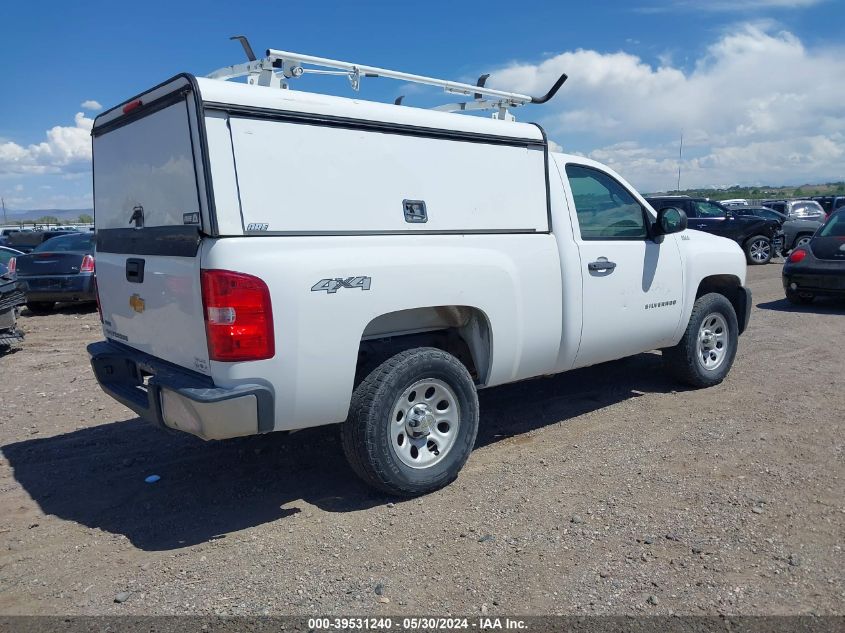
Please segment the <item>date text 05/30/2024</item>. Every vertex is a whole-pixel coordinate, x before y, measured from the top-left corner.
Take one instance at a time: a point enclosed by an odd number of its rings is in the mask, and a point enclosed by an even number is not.
[[[431,630],[527,630],[527,625],[523,620],[516,618],[485,617],[476,618],[456,617],[405,617],[400,620],[388,617],[335,617],[309,618],[307,624],[309,629],[315,630],[340,631],[357,630],[396,631]]]

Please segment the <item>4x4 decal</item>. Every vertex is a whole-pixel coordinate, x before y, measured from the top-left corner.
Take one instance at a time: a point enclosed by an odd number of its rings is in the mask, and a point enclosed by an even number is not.
[[[371,278],[367,276],[353,276],[355,277],[339,278],[323,279],[319,281],[311,287],[311,292],[317,292],[324,291],[330,294],[336,293],[341,288],[359,288],[365,291],[370,290],[371,282]]]

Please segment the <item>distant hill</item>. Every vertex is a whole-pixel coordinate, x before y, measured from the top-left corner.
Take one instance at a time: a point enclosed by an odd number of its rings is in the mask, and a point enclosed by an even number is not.
[[[837,182],[822,184],[806,184],[798,186],[763,186],[745,187],[735,186],[723,188],[702,188],[677,191],[659,192],[661,194],[686,195],[693,197],[704,197],[715,200],[737,199],[796,198],[831,195],[845,195],[845,182]]]
[[[93,208],[77,209],[45,209],[15,210],[6,208],[6,216],[8,223],[29,222],[37,220],[42,217],[49,216],[57,218],[60,222],[69,223],[76,222],[82,214],[93,216]],[[0,214],[0,223],[3,223],[3,218]]]

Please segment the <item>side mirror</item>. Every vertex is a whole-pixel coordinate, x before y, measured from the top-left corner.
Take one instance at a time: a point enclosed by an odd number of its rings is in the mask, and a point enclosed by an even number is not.
[[[675,207],[665,207],[658,211],[656,223],[656,227],[658,235],[665,235],[680,232],[686,229],[688,224],[687,216],[685,212]]]

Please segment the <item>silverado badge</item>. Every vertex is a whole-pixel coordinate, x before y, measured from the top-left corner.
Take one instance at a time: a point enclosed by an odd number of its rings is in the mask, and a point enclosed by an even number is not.
[[[133,294],[129,299],[129,304],[136,313],[142,313],[145,309],[145,301],[137,294]]]

